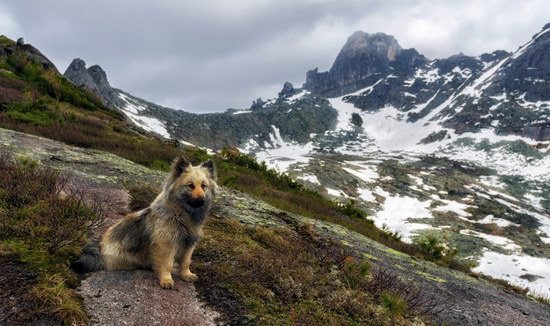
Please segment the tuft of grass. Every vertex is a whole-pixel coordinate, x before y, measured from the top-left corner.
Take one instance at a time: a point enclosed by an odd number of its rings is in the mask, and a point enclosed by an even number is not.
[[[407,309],[407,304],[403,298],[399,294],[388,291],[384,291],[380,296],[380,300],[381,304],[385,307],[389,314],[393,316],[405,316]]]
[[[546,295],[547,294],[539,293],[535,292],[528,295],[529,298],[543,304],[548,305],[550,306],[550,296]]]

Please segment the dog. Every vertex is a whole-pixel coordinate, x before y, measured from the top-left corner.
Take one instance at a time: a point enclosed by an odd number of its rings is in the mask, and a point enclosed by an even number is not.
[[[152,269],[158,277],[160,286],[166,289],[173,288],[172,270],[175,262],[179,263],[179,272],[182,279],[189,282],[194,282],[199,278],[189,270],[191,258],[195,245],[202,235],[202,227],[208,214],[214,199],[217,187],[215,166],[211,160],[204,162],[197,166],[193,166],[185,158],[181,157],[174,161],[160,193],[148,207],[140,211],[132,213],[126,216],[106,231],[99,245],[90,244],[83,249],[83,255],[71,265],[75,271],[83,273],[101,270],[113,270]]]

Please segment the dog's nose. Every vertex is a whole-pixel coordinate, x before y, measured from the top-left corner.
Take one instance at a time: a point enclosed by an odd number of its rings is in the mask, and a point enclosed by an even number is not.
[[[203,206],[205,203],[205,199],[203,198],[197,198],[192,201],[192,207],[197,208]]]

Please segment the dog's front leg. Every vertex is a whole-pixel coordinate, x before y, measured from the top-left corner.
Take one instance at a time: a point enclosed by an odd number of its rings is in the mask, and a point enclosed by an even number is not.
[[[181,260],[179,263],[180,267],[180,272],[181,278],[185,281],[189,282],[193,282],[197,281],[198,278],[196,274],[192,273],[189,268],[190,267],[191,259],[192,254],[195,246],[193,245],[184,248]]]
[[[152,266],[154,271],[159,279],[159,283],[162,288],[169,289],[173,288],[174,284],[171,273],[173,266],[175,254],[173,248],[174,247],[167,243],[153,243],[151,250],[151,254]]]

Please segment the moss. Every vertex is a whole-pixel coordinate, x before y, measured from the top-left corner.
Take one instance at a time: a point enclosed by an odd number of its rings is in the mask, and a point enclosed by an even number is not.
[[[367,253],[363,253],[363,257],[370,260],[380,261],[380,259],[379,258],[374,256]]]
[[[420,271],[415,271],[415,274],[419,275],[428,280],[433,281],[440,283],[445,283],[448,282],[444,279],[430,274],[426,272]]]
[[[404,258],[411,259],[411,256],[408,255],[402,252],[395,250],[391,248],[386,248],[386,252],[395,256],[396,256]]]

